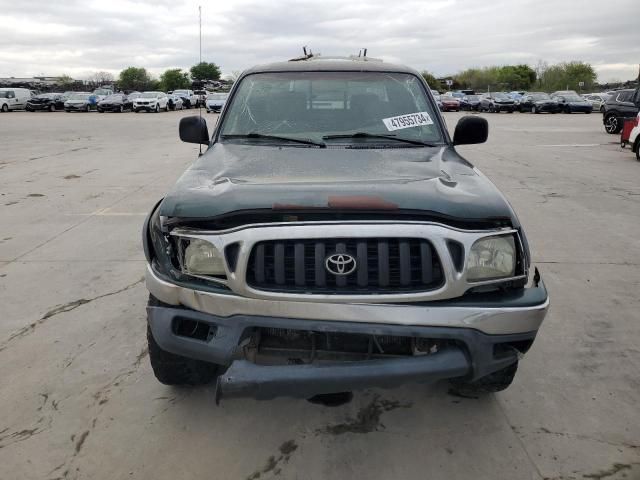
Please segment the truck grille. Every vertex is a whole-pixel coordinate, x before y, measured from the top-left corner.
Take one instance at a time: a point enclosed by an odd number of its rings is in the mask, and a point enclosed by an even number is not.
[[[419,292],[436,289],[444,283],[441,264],[435,249],[428,240],[413,238],[363,238],[353,239],[334,238],[330,239],[309,239],[265,241],[259,242],[253,247],[247,268],[247,284],[255,289],[281,292],[323,294],[369,294]],[[347,254],[355,260],[355,269],[349,274],[337,275],[327,269],[326,259],[335,254]]]

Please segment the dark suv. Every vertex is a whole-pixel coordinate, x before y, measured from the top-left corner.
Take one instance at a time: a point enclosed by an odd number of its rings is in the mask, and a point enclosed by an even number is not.
[[[549,305],[546,289],[532,261],[524,230],[511,206],[490,180],[456,152],[456,145],[484,143],[488,133],[488,121],[476,115],[460,118],[452,139],[426,82],[414,69],[361,58],[307,59],[250,68],[235,83],[211,137],[205,119],[197,116],[180,119],[180,139],[208,148],[151,211],[142,230],[149,293],[147,334],[151,364],[158,381],[171,385],[216,382],[216,398],[251,395],[263,399],[284,396],[308,397],[378,386],[387,387],[447,379],[458,393],[465,395],[500,391],[511,385],[519,359],[532,344]]]
[[[604,106],[603,121],[606,132],[610,134],[619,134],[623,127],[624,119],[635,117],[638,113],[640,109],[640,88],[636,89],[628,89],[617,91],[607,100]]]

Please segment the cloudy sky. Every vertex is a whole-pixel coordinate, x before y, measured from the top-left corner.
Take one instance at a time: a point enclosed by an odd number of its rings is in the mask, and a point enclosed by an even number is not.
[[[103,70],[116,74],[126,66],[144,66],[156,75],[168,68],[188,68],[198,61],[198,5],[202,5],[203,60],[216,62],[226,74],[260,63],[291,58],[300,54],[303,44],[324,55],[347,55],[367,46],[370,55],[428,70],[438,75],[453,73],[468,67],[515,63],[535,64],[542,59],[550,63],[581,59],[593,64],[601,81],[636,78],[640,61],[640,0],[423,0],[328,0],[316,1],[294,0],[136,0],[0,0],[0,77],[68,74],[76,78],[85,78],[93,72]]]

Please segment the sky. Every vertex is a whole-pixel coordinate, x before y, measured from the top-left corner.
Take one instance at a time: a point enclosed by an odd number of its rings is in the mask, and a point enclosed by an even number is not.
[[[67,74],[80,80],[98,71],[107,71],[115,75],[128,66],[144,67],[157,76],[168,68],[188,68],[199,61],[198,6],[202,5],[202,59],[219,65],[225,76],[254,65],[300,56],[303,44],[325,56],[357,54],[360,48],[368,48],[368,55],[444,76],[472,67],[524,63],[534,66],[540,61],[551,63],[581,59],[594,65],[600,82],[637,78],[640,59],[640,0],[430,0],[330,0],[316,1],[294,0],[133,0],[0,0],[0,77]]]

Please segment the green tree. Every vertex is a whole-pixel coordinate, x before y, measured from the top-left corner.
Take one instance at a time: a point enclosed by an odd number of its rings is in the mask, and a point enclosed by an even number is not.
[[[436,77],[426,70],[421,72],[421,74],[424,79],[428,84],[431,89],[438,90],[442,88],[442,84],[438,81]]]
[[[202,62],[190,68],[191,77],[195,80],[201,81],[208,80],[219,80],[221,75],[220,68],[214,63]]]
[[[70,75],[62,74],[64,75],[59,76],[57,80],[58,85],[62,86],[63,87],[67,87],[74,84],[75,83],[72,77],[68,76]]]
[[[167,69],[160,77],[160,89],[164,91],[172,91],[172,90],[189,88],[191,84],[188,73],[184,72],[180,69]]]
[[[148,73],[145,68],[139,67],[129,67],[120,72],[118,83],[118,87],[122,90],[140,90],[140,91],[152,89],[158,81],[154,81]]]
[[[532,68],[527,65],[522,64],[513,66],[511,65],[504,66],[499,68],[497,74],[497,79],[499,84],[504,85],[506,90],[529,90],[536,80],[536,73]]]
[[[544,68],[540,68],[538,77],[537,86],[540,90],[551,92],[557,90],[591,90],[595,84],[597,76],[592,66],[588,63],[577,61],[556,64],[551,66],[544,65]],[[580,82],[584,82],[583,87],[578,86]]]

